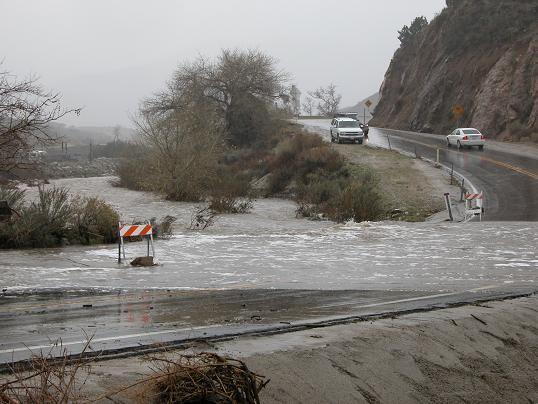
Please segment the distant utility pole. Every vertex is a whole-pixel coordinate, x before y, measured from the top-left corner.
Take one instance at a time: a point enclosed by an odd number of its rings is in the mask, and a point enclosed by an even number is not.
[[[89,161],[92,162],[93,158],[93,146],[92,141],[90,138],[90,142],[89,149],[90,147],[89,156]]]

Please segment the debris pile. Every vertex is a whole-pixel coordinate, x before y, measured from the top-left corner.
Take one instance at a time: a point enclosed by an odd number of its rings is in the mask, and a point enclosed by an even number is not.
[[[267,384],[270,380],[264,381],[264,377],[256,374],[249,370],[244,362],[236,359],[226,358],[213,353],[204,352],[196,355],[182,356],[174,361],[167,358],[152,358],[155,375],[150,385],[151,398],[153,402],[164,403],[224,403],[259,404],[259,393]]]

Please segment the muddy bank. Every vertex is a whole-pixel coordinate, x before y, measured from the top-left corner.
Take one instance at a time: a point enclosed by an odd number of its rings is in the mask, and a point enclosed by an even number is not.
[[[261,394],[262,403],[288,403],[365,402],[369,403],[446,402],[536,402],[538,387],[538,339],[537,296],[532,297],[435,311],[370,322],[363,322],[266,337],[240,338],[234,341],[212,345],[201,343],[187,350],[173,354],[197,351],[211,351],[243,358],[251,369],[272,380]],[[86,384],[88,395],[98,395],[131,383],[151,373],[144,361],[138,358],[97,362]],[[137,392],[132,390],[113,397],[120,402],[136,402]]]

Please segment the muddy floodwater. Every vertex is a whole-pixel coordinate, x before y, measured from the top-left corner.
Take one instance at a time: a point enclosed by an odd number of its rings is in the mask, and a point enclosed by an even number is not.
[[[171,202],[152,194],[111,187],[110,178],[58,179],[53,184],[69,187],[74,194],[99,196],[117,208],[125,222],[167,215],[179,217],[173,239],[155,241],[156,255],[161,265],[150,268],[137,268],[117,264],[117,245],[83,247],[71,246],[62,248],[0,251],[0,287],[12,293],[26,292],[102,290],[201,289],[276,288],[341,290],[350,289],[435,291],[455,291],[498,286],[533,286],[537,280],[538,266],[538,224],[510,222],[459,223],[409,223],[393,222],[337,224],[325,221],[312,221],[296,218],[294,202],[275,199],[263,199],[255,201],[252,213],[241,215],[221,215],[213,226],[203,231],[187,230],[195,204]],[[126,249],[128,258],[145,254],[145,243],[128,243]],[[36,194],[36,189],[28,189],[28,198]]]

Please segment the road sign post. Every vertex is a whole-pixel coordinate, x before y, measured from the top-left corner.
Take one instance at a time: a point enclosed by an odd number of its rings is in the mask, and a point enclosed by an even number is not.
[[[365,108],[363,108],[364,113],[363,118],[363,123],[366,124],[366,108],[368,109],[368,112],[370,112],[369,110],[372,104],[372,103],[369,99],[365,101],[364,104],[367,107]]]

